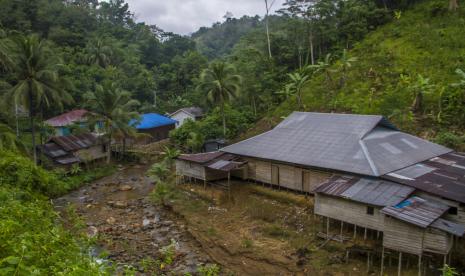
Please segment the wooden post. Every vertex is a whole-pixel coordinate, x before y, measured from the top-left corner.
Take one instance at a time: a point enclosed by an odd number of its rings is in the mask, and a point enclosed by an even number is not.
[[[346,264],[348,263],[349,259],[349,249],[346,249],[346,254],[345,258]]]
[[[384,245],[382,248],[381,263],[380,276],[383,276],[384,268]]]
[[[399,252],[398,268],[398,276],[402,275],[401,274],[402,258],[402,252]]]
[[[230,202],[230,188],[231,190],[230,186],[231,188],[230,184],[231,186],[230,181],[230,171],[228,171],[228,199]]]
[[[379,238],[380,234],[379,236],[380,233],[377,229],[376,233],[377,231],[377,235],[376,239],[379,240]]]
[[[417,257],[419,257],[418,260],[418,276],[421,276],[421,264],[422,254],[421,254]]]
[[[445,254],[444,257],[444,267],[447,263],[447,254]]]
[[[206,177],[204,180],[204,189],[206,189],[207,183]]]
[[[355,223],[354,226],[354,235],[353,239],[355,240],[356,239],[357,227]]]
[[[368,252],[367,255],[367,274],[369,272],[370,268],[370,252]]]
[[[340,235],[342,241],[343,227],[343,221],[341,221],[340,228]]]
[[[326,218],[327,223],[326,228],[326,233],[327,237],[325,238],[329,239],[329,217]]]
[[[366,240],[367,236],[367,228],[365,228],[364,233],[364,240]]]

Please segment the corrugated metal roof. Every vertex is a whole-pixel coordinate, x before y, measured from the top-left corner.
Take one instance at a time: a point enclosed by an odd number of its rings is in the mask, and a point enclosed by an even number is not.
[[[85,133],[83,134],[64,136],[54,136],[49,139],[49,141],[51,141],[55,143],[61,147],[64,150],[68,152],[75,151],[81,149],[90,147],[95,145],[98,144],[98,140],[96,136],[93,134],[89,133]]]
[[[196,154],[183,154],[179,156],[178,155],[178,159],[198,163],[205,163],[217,158],[222,155],[227,154],[223,152],[215,151],[217,152],[200,153]]]
[[[131,120],[129,124],[134,126],[137,130],[156,128],[154,127],[159,127],[167,125],[172,125],[177,123],[177,121],[165,116],[159,114],[153,113],[146,113],[148,114],[144,114],[140,115],[140,120]]]
[[[221,149],[223,151],[239,155],[279,161],[313,167],[323,168],[372,176],[379,176],[451,151],[444,147],[399,131],[382,116],[370,115],[336,114],[304,112],[293,112],[292,114],[272,130],[267,132]]]
[[[451,152],[405,168],[393,172],[382,176],[383,178],[410,186],[415,188],[432,194],[463,203],[465,203],[465,154],[463,153]]]
[[[69,154],[65,151],[58,145],[54,143],[49,143],[42,145],[42,147],[41,148],[44,154],[52,158],[61,157],[66,155]]]
[[[182,108],[172,113],[170,116],[172,116],[178,113],[183,111],[193,116],[194,117],[198,118],[203,116],[203,110],[199,107],[185,107],[187,108]]]
[[[88,112],[87,110],[81,109],[79,110],[74,110],[60,115],[49,119],[44,122],[48,124],[49,125],[55,127],[59,127],[71,125],[74,123],[84,121],[87,119],[85,117]]]
[[[54,159],[55,161],[56,162],[63,165],[67,165],[75,163],[79,163],[80,161],[81,160],[77,157],[70,155],[70,156]]]
[[[317,188],[316,188],[314,192],[319,193],[323,193],[328,195],[340,197],[372,205],[381,206],[389,206],[397,204],[410,195],[414,190],[413,188],[392,182],[377,179],[367,178],[361,178],[353,176],[333,176],[328,180]]]
[[[457,236],[462,237],[465,233],[465,227],[464,225],[455,223],[451,221],[440,218],[439,218],[430,225],[431,227],[439,229],[447,232]]]
[[[394,206],[389,206],[382,209],[381,212],[387,215],[391,216],[395,218],[418,226],[424,228],[428,227],[430,225],[437,219],[445,213],[450,207],[439,202],[434,201],[430,200],[426,200],[417,196],[414,196],[410,198],[399,203]]]

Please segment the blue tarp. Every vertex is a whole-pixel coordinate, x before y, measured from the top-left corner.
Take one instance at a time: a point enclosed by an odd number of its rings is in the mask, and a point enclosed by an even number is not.
[[[129,125],[134,125],[137,129],[141,130],[142,129],[147,129],[168,125],[175,124],[178,122],[177,121],[165,116],[159,114],[153,113],[149,113],[145,114],[141,114],[140,117],[140,121],[132,120]]]

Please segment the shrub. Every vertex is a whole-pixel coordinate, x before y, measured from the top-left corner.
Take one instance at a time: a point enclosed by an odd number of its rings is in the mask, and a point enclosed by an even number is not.
[[[448,147],[461,151],[461,150],[465,150],[465,136],[460,136],[455,134],[451,132],[445,131],[446,132],[441,132],[436,136],[434,140],[435,142],[445,146]]]
[[[220,269],[220,268],[218,265],[214,264],[207,264],[209,265],[199,266],[198,265],[197,272],[198,272],[200,276],[215,276],[219,275]]]

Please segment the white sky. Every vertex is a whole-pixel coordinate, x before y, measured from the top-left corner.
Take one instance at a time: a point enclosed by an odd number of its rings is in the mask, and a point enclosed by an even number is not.
[[[237,18],[246,15],[252,16],[257,14],[261,16],[265,15],[265,7],[264,0],[125,0],[129,5],[130,9],[135,15],[137,22],[143,21],[147,24],[155,24],[164,30],[186,35],[196,31],[200,27],[205,26],[210,27],[214,22],[223,21],[223,16],[229,11]],[[280,9],[285,0],[275,0],[272,10]]]

